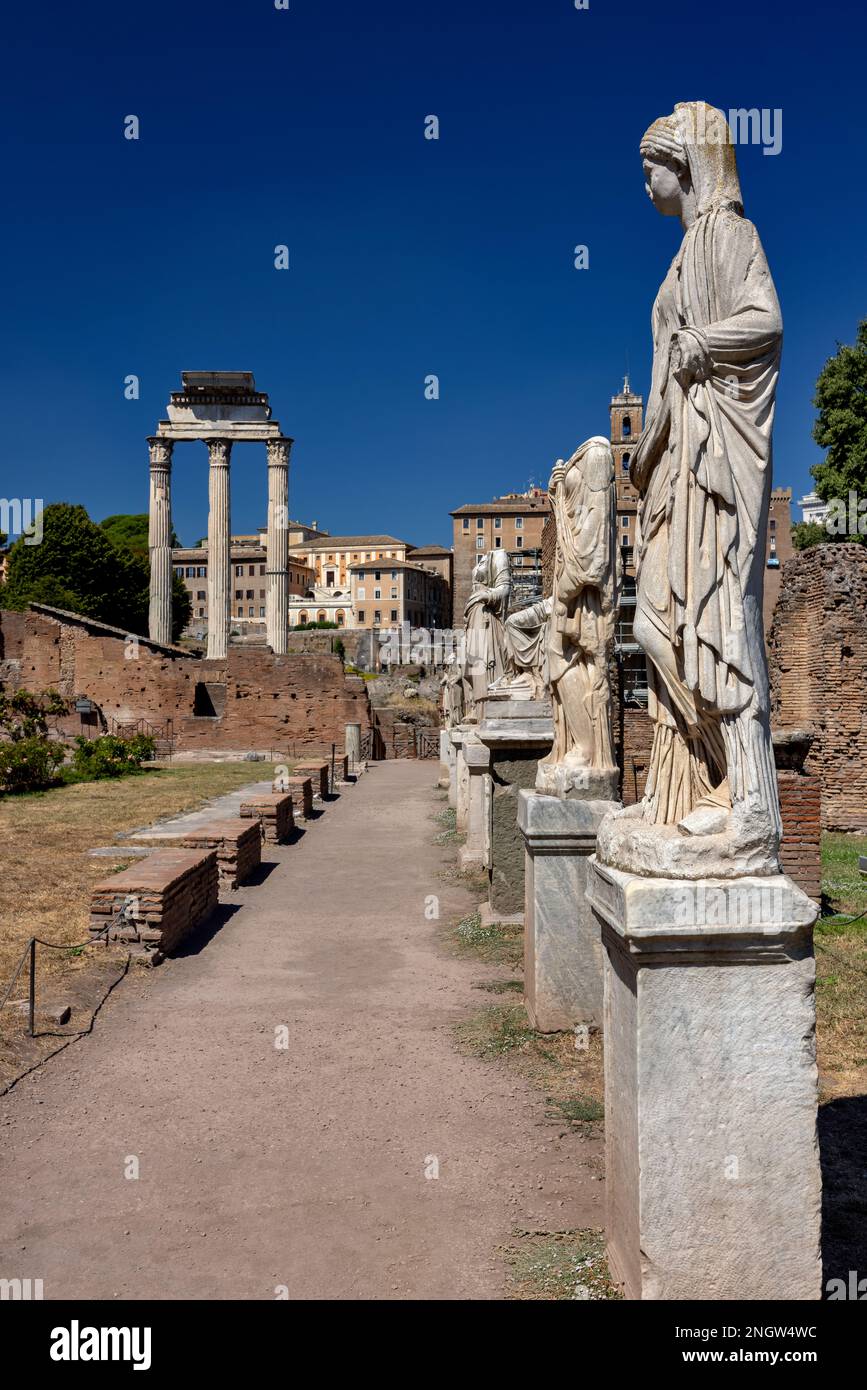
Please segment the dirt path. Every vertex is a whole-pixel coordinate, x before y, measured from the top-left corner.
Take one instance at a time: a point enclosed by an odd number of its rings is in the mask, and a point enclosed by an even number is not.
[[[443,953],[424,911],[426,895],[438,893],[443,920],[471,906],[464,891],[439,877],[448,855],[433,843],[435,762],[377,764],[293,846],[266,850],[275,867],[263,883],[236,894],[239,909],[201,950],[134,976],[109,999],[90,1037],[75,1044],[0,1100],[0,1276],[43,1278],[46,1298],[271,1298],[282,1284],[293,1298],[498,1298],[504,1291],[504,1269],[494,1250],[514,1228],[556,1230],[602,1225],[602,1187],[587,1162],[599,1149],[546,1123],[543,1096],[505,1068],[456,1053],[451,1026],[491,1000],[471,986],[493,970]],[[439,1159],[439,1179],[424,1177],[429,1155]],[[288,1047],[275,1048],[275,1030],[286,1025]],[[139,1161],[139,1178],[124,1177],[131,1156]]]

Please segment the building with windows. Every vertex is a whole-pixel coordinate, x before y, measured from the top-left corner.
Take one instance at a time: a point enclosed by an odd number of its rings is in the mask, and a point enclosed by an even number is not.
[[[332,537],[317,527],[290,521],[288,625],[290,629],[310,623],[331,622],[342,628],[383,628],[407,622],[413,626],[448,628],[451,621],[452,552],[437,546],[415,547],[390,535]],[[265,624],[267,556],[267,531],[263,527],[256,534],[231,537],[231,634],[236,638],[264,638]],[[173,550],[174,569],[189,589],[193,611],[186,635],[201,639],[208,633],[207,577],[207,541],[198,546]]]
[[[830,504],[823,501],[815,491],[811,491],[798,500],[798,504],[802,511],[802,520],[806,523],[823,523],[827,517],[830,509]]]
[[[353,625],[360,628],[392,628],[407,623],[414,628],[444,629],[450,626],[451,592],[449,583],[437,569],[399,560],[359,562],[350,566]]]
[[[464,610],[472,589],[472,572],[480,556],[490,550],[504,548],[510,556],[513,590],[511,608],[522,607],[542,596],[542,531],[551,507],[546,490],[534,487],[522,494],[510,493],[486,503],[464,505],[450,513],[453,520],[453,623],[462,627]]]
[[[629,471],[632,453],[643,428],[643,397],[631,390],[628,375],[620,392],[612,396],[609,405],[609,435],[614,464],[617,523],[621,561],[621,598],[615,637],[615,654],[621,679],[622,701],[629,705],[644,705],[647,701],[646,659],[635,638],[633,630],[636,596],[636,564],[638,493],[630,481]]]
[[[232,536],[230,547],[230,603],[231,631],[235,636],[265,635],[265,622],[267,554],[264,529],[259,535]],[[198,547],[173,549],[173,569],[185,584],[191,597],[191,615],[186,634],[202,640],[208,629],[208,601],[207,594],[208,548],[205,540]],[[290,554],[289,569],[289,590],[290,606],[293,598],[303,596],[313,583],[313,572],[297,557]]]

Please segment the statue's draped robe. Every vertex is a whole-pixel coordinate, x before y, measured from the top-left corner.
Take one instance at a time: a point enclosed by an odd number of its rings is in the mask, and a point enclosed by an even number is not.
[[[508,618],[506,624],[507,646],[509,650],[510,666],[516,674],[528,673],[544,688],[548,683],[547,659],[549,618],[552,608],[552,599],[544,599],[520,609]]]
[[[645,797],[652,820],[671,824],[689,812],[701,797],[727,805],[730,798],[760,797],[778,817],[776,784],[767,718],[768,699],[762,616],[763,546],[771,481],[771,437],[782,333],[780,307],[756,228],[729,204],[700,215],[689,229],[659,293],[653,311],[654,367],[645,428],[632,459],[631,476],[642,495],[635,632],[648,654],[649,712],[657,725]],[[706,349],[712,364],[707,378],[681,387],[668,363],[673,333],[690,331]]]
[[[609,443],[600,437],[583,446],[569,463],[552,499],[557,531],[552,614],[548,631],[548,678],[551,685],[555,736],[551,752],[543,762],[556,765],[569,758],[604,771],[616,769],[611,732],[607,660],[613,638],[618,595],[615,497],[611,481]]]
[[[502,677],[506,668],[506,656],[504,648],[504,626],[511,588],[508,556],[503,552],[491,551],[482,557],[473,570],[473,589],[465,609],[465,640],[464,679],[468,706],[486,697],[489,684]]]

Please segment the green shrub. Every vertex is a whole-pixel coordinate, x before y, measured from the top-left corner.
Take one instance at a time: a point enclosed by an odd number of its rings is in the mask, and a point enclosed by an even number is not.
[[[154,757],[155,743],[153,738],[140,733],[129,740],[107,735],[91,740],[79,735],[75,741],[76,745],[72,760],[72,774],[76,780],[93,780],[120,776],[139,769],[142,763]]]
[[[38,735],[33,735],[16,741],[0,743],[0,785],[4,790],[20,792],[38,790],[52,785],[57,779],[57,773],[66,753],[63,745]]]

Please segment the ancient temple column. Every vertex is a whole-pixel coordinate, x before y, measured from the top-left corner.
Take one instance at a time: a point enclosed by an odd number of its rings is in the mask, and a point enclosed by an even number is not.
[[[159,436],[148,437],[150,464],[149,543],[150,573],[149,635],[152,640],[170,645],[172,638],[172,575],[171,468],[173,441]]]
[[[209,462],[208,575],[208,634],[207,659],[226,659],[230,621],[231,583],[229,466],[231,447],[231,439],[208,440]]]
[[[288,599],[289,593],[288,570],[288,475],[289,457],[292,441],[286,437],[267,441],[268,478],[266,622],[266,640],[274,654],[286,654],[288,639]]]

